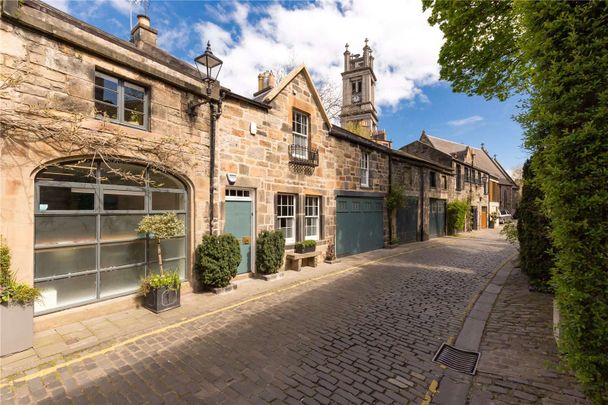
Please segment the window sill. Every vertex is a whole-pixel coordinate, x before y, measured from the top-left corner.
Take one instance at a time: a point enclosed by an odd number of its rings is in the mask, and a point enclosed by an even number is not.
[[[113,124],[122,126],[147,132],[151,132],[150,128],[149,127],[137,125],[113,119],[107,119],[106,122]],[[104,117],[95,116],[95,119],[99,121],[104,121]]]

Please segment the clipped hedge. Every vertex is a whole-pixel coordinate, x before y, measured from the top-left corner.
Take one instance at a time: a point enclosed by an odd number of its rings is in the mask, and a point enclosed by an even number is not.
[[[199,273],[202,284],[207,287],[220,288],[228,286],[232,278],[236,276],[238,267],[241,260],[240,246],[238,240],[231,234],[223,234],[221,235],[205,235],[196,250],[196,257],[197,269]]]
[[[536,288],[544,289],[548,288],[551,277],[551,270],[554,264],[550,234],[550,221],[542,210],[541,203],[544,197],[543,193],[536,183],[535,176],[531,166],[531,160],[527,160],[523,167],[523,184],[521,201],[518,207],[518,214],[517,231],[520,244],[520,265],[522,270],[528,277],[530,285]]]
[[[256,272],[263,274],[274,274],[282,267],[285,249],[285,239],[283,233],[280,231],[262,231],[258,236],[256,242]]]
[[[454,234],[457,232],[464,231],[468,210],[469,212],[469,205],[467,201],[461,200],[455,200],[448,203],[447,208],[447,218],[448,234]]]

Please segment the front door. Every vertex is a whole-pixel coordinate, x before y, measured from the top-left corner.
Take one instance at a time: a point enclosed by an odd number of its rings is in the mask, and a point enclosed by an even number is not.
[[[487,222],[488,224],[487,217],[487,208],[486,206],[482,206],[481,217],[481,229],[483,229],[487,228]]]
[[[437,199],[430,199],[430,204],[429,211],[430,209],[429,228],[429,237],[439,237],[445,235],[445,224],[446,202],[445,200]]]
[[[418,222],[418,197],[407,197],[406,201],[403,207],[399,208],[397,212],[397,235],[400,242],[413,242],[417,240]]]
[[[224,233],[231,233],[239,240],[241,252],[241,260],[236,274],[242,274],[252,271],[252,259],[251,255],[253,240],[252,230],[253,206],[251,195],[253,193],[249,190],[231,189],[227,189],[226,192]]]

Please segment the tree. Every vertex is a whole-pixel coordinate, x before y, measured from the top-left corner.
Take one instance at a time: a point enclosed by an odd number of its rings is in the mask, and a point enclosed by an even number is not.
[[[146,216],[142,218],[138,225],[137,232],[145,234],[156,241],[157,253],[159,264],[160,275],[163,276],[164,274],[163,262],[161,246],[161,241],[167,239],[184,235],[185,229],[184,221],[178,218],[175,213],[167,213],[160,215]]]
[[[515,94],[525,94],[521,113],[517,119],[525,129],[525,145],[534,155],[532,169],[543,194],[542,207],[550,221],[552,242],[555,252],[552,282],[561,314],[560,327],[560,349],[591,399],[597,403],[608,403],[608,293],[608,177],[606,171],[608,164],[608,108],[608,3],[599,1],[573,2],[488,1],[460,2],[440,0],[423,0],[423,8],[432,10],[429,22],[439,25],[446,38],[440,54],[441,78],[452,82],[454,90],[503,100]]]

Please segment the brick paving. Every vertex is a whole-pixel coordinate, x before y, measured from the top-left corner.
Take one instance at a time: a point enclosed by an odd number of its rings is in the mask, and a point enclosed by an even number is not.
[[[272,294],[238,307],[141,339],[86,360],[58,369],[50,374],[2,388],[2,403],[161,403],[180,402],[237,404],[242,403],[421,403],[431,382],[442,370],[430,360],[440,344],[459,332],[467,305],[498,265],[513,253],[513,248],[498,239],[495,232],[489,232],[476,239],[446,238],[426,244],[427,248],[412,251],[361,268]],[[395,251],[385,251],[384,256],[391,256]]]
[[[499,296],[486,326],[480,349],[481,355],[478,371],[469,394],[470,404],[572,404],[587,403],[584,397],[579,390],[573,376],[563,370],[559,363],[558,351],[552,332],[552,295],[528,291],[527,277],[518,269],[514,269]]]

